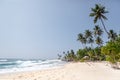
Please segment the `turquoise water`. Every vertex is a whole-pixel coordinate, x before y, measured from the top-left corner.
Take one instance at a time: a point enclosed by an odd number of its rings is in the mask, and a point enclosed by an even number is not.
[[[64,65],[66,62],[56,59],[52,60],[48,60],[34,59],[0,59],[0,73],[16,72],[20,71],[24,71],[37,70],[46,69],[50,68],[57,67]]]

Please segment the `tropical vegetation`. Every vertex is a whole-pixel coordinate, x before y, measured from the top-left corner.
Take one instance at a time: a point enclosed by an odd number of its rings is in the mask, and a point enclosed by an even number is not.
[[[117,65],[118,62],[120,62],[120,34],[117,34],[114,30],[110,29],[112,30],[107,30],[107,29],[104,23],[104,20],[107,20],[107,18],[104,14],[108,13],[109,12],[105,10],[105,7],[99,4],[97,4],[96,3],[95,8],[91,8],[92,13],[91,11],[90,16],[90,17],[94,17],[94,20],[93,21],[95,25],[94,26],[92,30],[88,30],[88,29],[83,32],[84,33],[79,33],[77,38],[77,42],[78,41],[82,44],[83,48],[80,49],[75,52],[72,50],[66,52],[68,53],[64,52],[63,51],[63,55],[58,55],[60,60],[61,59],[67,61],[108,61],[113,64],[116,65]],[[103,39],[104,32],[108,33],[107,34],[106,38],[107,37],[108,39],[106,43]],[[97,25],[97,22],[99,19],[102,24],[102,25]],[[103,26],[103,29],[105,30],[102,30],[102,26]],[[117,67],[118,69],[118,66]]]

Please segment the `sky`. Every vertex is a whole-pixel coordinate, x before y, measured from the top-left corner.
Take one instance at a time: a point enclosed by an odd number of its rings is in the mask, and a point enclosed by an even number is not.
[[[91,7],[95,7],[93,6],[98,3],[104,5],[109,12],[110,13],[106,14],[108,20],[104,22],[108,30],[112,29],[119,33],[120,31],[120,21],[119,23],[120,17],[120,0],[0,0],[0,58],[20,58],[33,59],[31,58],[38,59],[52,59],[57,58],[57,54],[62,54],[63,51],[67,51],[71,49],[75,51],[82,47],[80,42],[77,41],[77,35],[84,32],[84,30],[88,29],[92,30],[94,26],[93,22],[93,18],[89,17],[89,13],[91,12]],[[102,38],[106,39],[106,36]]]

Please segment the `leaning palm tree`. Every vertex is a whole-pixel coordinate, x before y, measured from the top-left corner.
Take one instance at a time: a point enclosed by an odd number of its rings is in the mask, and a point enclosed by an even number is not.
[[[109,34],[108,37],[111,41],[115,41],[117,38],[117,33],[114,32],[114,30],[109,30]]]
[[[89,16],[94,17],[94,23],[95,23],[99,20],[101,20],[101,22],[103,26],[106,33],[109,34],[107,30],[103,21],[104,20],[102,19],[107,20],[107,18],[104,14],[108,13],[109,12],[105,10],[105,7],[100,5],[101,4],[97,4],[96,3],[95,8],[91,8],[92,13],[89,14],[91,15]]]

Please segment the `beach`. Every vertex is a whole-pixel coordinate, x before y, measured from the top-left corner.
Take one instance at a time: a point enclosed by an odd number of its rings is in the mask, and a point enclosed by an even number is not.
[[[64,65],[64,66],[48,69],[40,70],[26,71],[20,72],[8,73],[0,74],[0,80],[120,80],[120,70],[118,70],[111,68],[111,66],[106,62],[79,62],[73,63],[75,62],[71,62]]]

